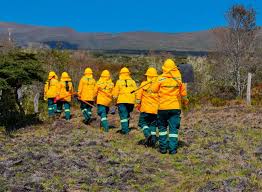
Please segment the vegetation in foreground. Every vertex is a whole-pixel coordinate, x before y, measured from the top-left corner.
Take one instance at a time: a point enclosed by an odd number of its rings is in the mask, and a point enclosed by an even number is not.
[[[116,133],[116,129],[111,129],[108,135],[95,128],[99,127],[95,122],[90,126],[83,125],[81,114],[75,111],[76,114],[69,123],[61,118],[51,122],[21,129],[14,133],[12,138],[7,137],[1,132],[0,153],[0,191],[135,191],[257,191],[262,191],[262,137],[261,133],[262,125],[261,109],[233,105],[225,107],[208,107],[196,110],[192,110],[184,114],[180,136],[180,147],[176,156],[162,155],[155,149],[147,148],[138,144],[143,137],[139,130],[135,129],[126,137]],[[110,122],[118,128],[118,116],[110,116]],[[137,122],[138,114],[134,113],[133,123]]]

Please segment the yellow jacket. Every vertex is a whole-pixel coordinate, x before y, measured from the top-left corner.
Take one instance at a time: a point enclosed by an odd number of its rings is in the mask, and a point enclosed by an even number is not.
[[[78,90],[78,95],[81,100],[88,101],[94,101],[95,95],[96,97],[95,88],[96,82],[91,74],[87,75],[84,75],[81,79],[79,83]]]
[[[56,78],[52,78],[52,79],[47,80],[44,87],[44,98],[46,99],[50,98],[54,98],[58,95],[59,89],[59,82]]]
[[[135,81],[131,78],[129,74],[127,74],[123,73],[125,74],[120,74],[119,79],[116,83],[115,87],[113,91],[113,95],[116,99],[117,97],[117,104],[122,103],[135,104],[135,93],[130,93],[133,91],[137,89],[137,87]]]
[[[158,97],[158,93],[156,93],[152,92],[152,83],[149,83],[152,81],[150,81],[146,80],[148,81],[143,81],[140,86],[141,87],[145,85],[146,86],[142,88],[137,91],[136,99],[137,104],[140,104],[140,112],[143,112],[153,114],[157,114],[158,112],[158,102],[159,98]],[[146,85],[147,84],[149,85]]]
[[[181,75],[178,69],[176,68],[170,71],[164,71],[164,73],[158,77],[158,78],[157,82],[152,85],[152,91],[158,93],[159,97],[159,110],[164,110],[181,109],[182,105],[182,101],[188,101],[187,98],[187,93],[186,88],[184,83],[182,83]]]
[[[110,78],[105,77],[101,77],[97,83],[96,84],[95,88],[95,92],[97,96],[97,104],[103,105],[109,107],[112,101],[112,93],[114,86],[114,84]]]
[[[59,100],[60,98],[62,102],[63,101],[71,102],[72,95],[73,91],[73,85],[70,78],[67,79],[61,78],[61,81],[59,83]]]

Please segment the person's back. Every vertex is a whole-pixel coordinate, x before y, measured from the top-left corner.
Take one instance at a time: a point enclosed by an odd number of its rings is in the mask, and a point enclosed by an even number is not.
[[[133,110],[135,102],[135,93],[133,93],[137,88],[135,81],[131,78],[130,73],[128,69],[124,67],[125,68],[122,68],[119,75],[119,79],[116,83],[113,93],[114,98],[117,99],[117,102],[119,114],[121,121],[121,133],[126,134],[130,131],[129,126],[130,118],[130,114]]]
[[[96,82],[94,78],[93,77],[92,73],[93,73],[91,69],[90,68],[86,68],[84,76],[81,79],[79,83],[78,90],[78,94],[80,99],[86,101],[94,101],[95,95],[95,88]]]
[[[45,97],[48,98],[55,98],[57,95],[59,86],[59,82],[55,73],[54,72],[50,72],[48,79],[45,84],[45,91],[44,89]]]
[[[145,75],[146,75],[147,80],[142,82],[137,92],[136,96],[136,100],[137,108],[140,112],[139,121],[138,126],[140,127],[144,134],[145,138],[145,145],[150,146],[155,146],[156,140],[157,115],[158,111],[159,99],[158,93],[154,93],[152,90],[152,84],[156,81],[158,76],[157,72],[155,68],[150,67],[147,71]]]
[[[114,87],[114,83],[113,83],[108,70],[104,70],[101,75],[100,79],[97,81],[96,85],[95,90],[97,97],[97,104],[102,105],[109,107],[112,101],[112,96],[113,98],[112,92]]]
[[[168,149],[170,154],[174,154],[177,152],[178,140],[178,130],[180,126],[181,114],[182,103],[186,105],[188,104],[186,88],[182,81],[181,75],[174,61],[170,59],[167,59],[162,67],[163,73],[158,79],[156,83],[152,85],[153,92],[157,92],[159,96],[159,105],[158,116],[160,153],[167,153]]]
[[[58,78],[55,72],[54,71],[50,71],[48,75],[48,78],[45,84],[44,89],[44,99],[48,101],[48,114],[50,117],[55,115],[56,109],[55,98],[57,97],[59,89],[59,83]]]
[[[57,112],[59,113],[63,112],[62,111],[64,105],[64,109],[66,120],[70,120],[71,114],[71,109],[70,111],[71,106],[70,104],[73,92],[73,86],[72,81],[67,72],[63,72],[61,76],[61,79],[59,83],[59,92],[57,106]]]
[[[59,83],[60,85],[59,98],[61,98],[66,101],[69,102],[71,101],[73,90],[73,86],[72,81],[68,74],[64,72],[65,73],[62,73],[61,79]]]
[[[185,86],[182,82],[181,74],[177,68],[174,68],[172,71],[168,71],[168,70],[161,75],[158,79],[159,91],[158,90],[159,98],[159,110],[177,109],[181,109],[182,105],[182,98],[187,96]]]
[[[84,117],[84,123],[87,124],[91,121],[92,111],[92,106],[94,103],[95,95],[96,97],[95,88],[96,82],[94,78],[93,77],[93,73],[91,69],[90,68],[86,68],[84,74],[79,83],[78,90],[78,97],[81,104],[80,107]]]
[[[102,71],[100,79],[97,81],[95,90],[97,97],[97,102],[96,100],[97,106],[97,113],[100,117],[101,122],[100,124],[105,132],[108,132],[109,130],[109,126],[107,116],[109,111],[109,107],[112,101],[112,92],[114,87],[114,83],[112,81],[110,73],[108,70],[103,70],[105,71]]]
[[[135,102],[135,94],[131,92],[134,91],[137,87],[135,82],[131,77],[128,70],[128,72],[120,72],[119,79],[120,80],[117,80],[114,90],[114,96],[117,97],[117,103],[123,103],[134,104]],[[125,68],[123,68],[122,71],[124,71]]]

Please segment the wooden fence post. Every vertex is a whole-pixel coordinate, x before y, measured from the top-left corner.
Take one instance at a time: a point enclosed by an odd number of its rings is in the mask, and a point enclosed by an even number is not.
[[[248,73],[247,89],[246,99],[247,105],[251,105],[251,88],[252,74],[250,73]]]

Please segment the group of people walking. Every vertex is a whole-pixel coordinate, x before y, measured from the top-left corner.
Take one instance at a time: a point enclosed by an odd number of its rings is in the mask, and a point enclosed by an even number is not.
[[[128,134],[130,130],[129,124],[130,120],[130,115],[135,106],[140,112],[138,125],[145,136],[145,144],[148,146],[155,146],[157,139],[157,128],[158,134],[160,152],[164,154],[168,152],[173,155],[177,152],[178,142],[178,132],[180,125],[180,117],[182,105],[187,105],[189,101],[187,97],[186,87],[182,80],[181,74],[173,59],[167,59],[162,66],[163,73],[159,76],[156,69],[152,67],[148,68],[145,74],[146,78],[138,88],[136,82],[132,79],[130,71],[125,67],[120,70],[119,78],[114,85],[109,70],[104,70],[97,82],[93,77],[93,73],[90,68],[86,68],[78,86],[78,91],[74,92],[72,81],[67,72],[63,72],[59,81],[57,75],[52,70],[49,74],[45,86],[44,95],[48,102],[48,115],[53,117],[56,113],[60,114],[64,109],[66,120],[70,120],[70,102],[75,94],[80,102],[80,107],[84,117],[84,123],[90,123],[92,115],[92,109],[96,103],[97,108],[97,112],[100,117],[100,124],[105,132],[109,132],[109,126],[107,117],[109,112],[109,107],[116,105],[118,109],[120,120],[122,134]]]

